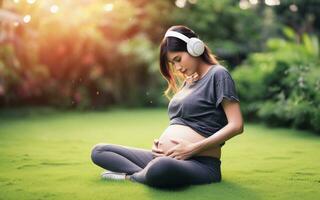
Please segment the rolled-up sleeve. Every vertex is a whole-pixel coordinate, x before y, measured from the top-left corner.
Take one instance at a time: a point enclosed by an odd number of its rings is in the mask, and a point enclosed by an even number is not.
[[[231,101],[235,101],[240,102],[239,98],[237,94],[235,83],[231,76],[229,72],[223,69],[224,70],[218,70],[215,75],[215,80],[214,84],[216,100],[216,104],[215,102],[216,108],[217,108],[224,98]]]

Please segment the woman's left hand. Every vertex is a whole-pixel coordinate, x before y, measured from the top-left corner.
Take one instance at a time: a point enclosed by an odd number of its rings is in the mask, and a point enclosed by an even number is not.
[[[171,141],[177,144],[166,152],[165,156],[171,157],[179,160],[183,160],[187,159],[191,157],[195,154],[197,153],[195,143],[189,142],[189,141],[178,138],[173,139],[172,137],[170,140]]]

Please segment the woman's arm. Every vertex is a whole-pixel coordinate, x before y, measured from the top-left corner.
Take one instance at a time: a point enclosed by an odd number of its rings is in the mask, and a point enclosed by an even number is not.
[[[231,101],[224,99],[221,102],[228,121],[228,124],[214,134],[207,138],[194,144],[195,150],[197,152],[201,152],[208,149],[213,147],[214,146],[218,147],[222,143],[237,135],[238,134],[243,133],[244,128],[243,124],[243,120],[241,112],[239,103],[235,101]]]

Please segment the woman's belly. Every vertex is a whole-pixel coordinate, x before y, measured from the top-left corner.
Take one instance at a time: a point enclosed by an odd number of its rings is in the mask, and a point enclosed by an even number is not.
[[[170,141],[170,138],[177,138],[184,139],[191,142],[197,142],[202,140],[206,138],[189,127],[184,125],[170,125],[162,134],[159,139],[159,143],[158,148],[164,150],[162,151],[166,152],[171,148],[177,144]],[[219,147],[214,147],[201,152],[195,155],[209,156],[214,157],[215,157],[220,159],[221,155],[221,148]]]

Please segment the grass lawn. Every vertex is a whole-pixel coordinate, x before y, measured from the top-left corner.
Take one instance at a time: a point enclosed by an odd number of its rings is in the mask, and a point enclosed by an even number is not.
[[[97,112],[66,112],[44,111],[28,112],[28,110],[16,111],[0,110],[0,199],[6,200],[15,199],[30,199],[34,200],[47,199],[100,199],[117,200],[130,198],[139,200],[150,199],[200,199],[247,199],[320,199],[320,137],[311,133],[289,129],[271,128],[255,124],[246,124],[244,133],[228,141],[223,148],[222,163],[222,182],[204,185],[191,186],[177,191],[169,191],[151,188],[141,184],[128,181],[101,181],[99,175],[103,170],[91,162],[90,153],[92,146],[97,143],[112,143],[142,148],[151,148],[153,139],[158,138],[169,122],[166,109],[144,109],[134,110],[114,109],[109,111]]]

